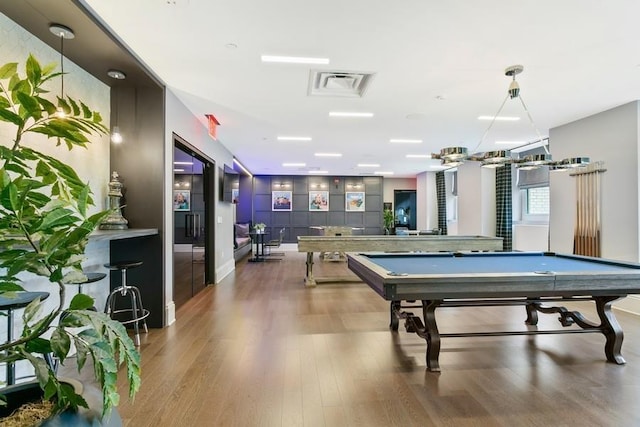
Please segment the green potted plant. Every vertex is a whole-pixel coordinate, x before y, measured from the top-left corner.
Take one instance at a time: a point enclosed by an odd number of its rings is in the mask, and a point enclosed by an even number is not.
[[[92,134],[106,134],[101,115],[82,102],[68,97],[57,97],[55,104],[46,98],[46,86],[61,75],[52,64],[43,67],[31,54],[25,64],[25,76],[21,78],[17,63],[8,63],[0,66],[0,120],[15,126],[14,139],[0,143],[0,296],[9,297],[28,288],[28,275],[45,277],[60,300],[54,309],[46,310],[42,300],[36,300],[23,310],[24,328],[18,338],[0,345],[0,363],[28,360],[33,366],[36,378],[46,398],[54,401],[56,411],[87,406],[86,401],[71,387],[60,381],[51,365],[46,363],[43,355],[53,355],[62,365],[74,347],[79,371],[90,360],[97,381],[103,392],[103,416],[119,401],[116,378],[120,366],[125,365],[130,397],[134,396],[140,385],[140,356],[123,325],[104,314],[90,310],[94,300],[85,294],[77,294],[69,302],[66,292],[66,284],[83,281],[81,265],[89,236],[109,212],[105,211],[88,216],[87,210],[93,203],[89,186],[80,179],[72,167],[53,157],[23,145],[26,134],[42,134],[62,149],[73,149],[86,147]]]
[[[383,210],[383,222],[385,234],[390,234],[393,227],[394,220],[394,216],[392,210],[388,209],[384,209],[386,210]]]
[[[256,233],[264,233],[264,232],[266,225],[263,223],[257,223],[254,225],[254,229]]]

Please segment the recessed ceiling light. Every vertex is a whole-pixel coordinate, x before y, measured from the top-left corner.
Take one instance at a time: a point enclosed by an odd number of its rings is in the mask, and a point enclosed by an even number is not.
[[[390,139],[389,142],[392,143],[401,143],[418,144],[424,142],[420,139]]]
[[[292,162],[294,163],[282,163],[282,166],[285,167],[302,167],[306,166],[306,163],[298,163]]]
[[[406,158],[427,158],[427,159],[431,158],[431,155],[429,154],[408,154],[407,153]]]
[[[329,64],[330,60],[327,58],[301,57],[283,56],[266,55],[262,55],[261,58],[262,62],[288,63],[303,64]]]
[[[119,80],[123,80],[126,78],[126,74],[123,72],[119,70],[112,69],[107,71],[107,75],[112,78],[115,79]]]
[[[311,137],[301,136],[279,136],[278,135],[277,140],[282,141],[311,141],[312,139]]]
[[[374,114],[369,112],[329,112],[329,116],[332,117],[353,117],[368,118],[373,117]]]
[[[193,162],[185,161],[174,161],[174,165],[193,165]]]
[[[479,115],[478,120],[482,120],[489,121],[494,120],[494,117],[496,121],[516,121],[520,120],[520,117],[507,116],[480,116]]]
[[[328,171],[326,170],[312,170],[307,172],[310,174],[328,174]]]
[[[357,164],[357,167],[367,168],[368,167],[373,167],[375,168],[380,167],[380,164],[368,163],[361,163]]]
[[[314,155],[318,157],[340,157],[343,155],[340,153],[315,153]]]
[[[392,175],[395,173],[391,171],[375,171],[374,174],[379,175]]]

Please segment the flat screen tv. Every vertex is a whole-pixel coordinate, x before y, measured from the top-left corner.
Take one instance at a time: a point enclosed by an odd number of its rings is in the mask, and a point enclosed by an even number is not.
[[[239,192],[239,173],[232,168],[225,164],[221,174],[222,178],[221,200],[225,202],[233,203],[237,203],[237,200]]]

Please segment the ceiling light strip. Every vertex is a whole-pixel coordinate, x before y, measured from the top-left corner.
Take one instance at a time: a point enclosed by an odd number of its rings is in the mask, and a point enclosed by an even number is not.
[[[281,63],[304,64],[313,64],[326,65],[330,63],[329,58],[309,57],[280,56],[274,55],[261,55],[261,61],[271,63]]]
[[[333,111],[335,112],[329,112],[329,116],[332,117],[344,117],[363,118],[368,118],[373,117],[374,114],[370,112],[339,112]]]

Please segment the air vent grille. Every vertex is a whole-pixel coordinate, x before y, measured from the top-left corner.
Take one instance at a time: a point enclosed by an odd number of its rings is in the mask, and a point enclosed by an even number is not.
[[[335,71],[316,70],[311,70],[310,74],[308,95],[313,96],[355,97],[362,97],[366,91],[375,74],[367,72]]]

